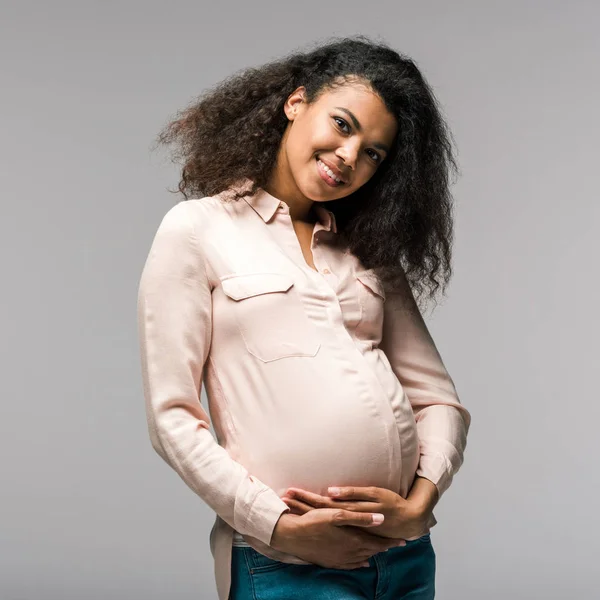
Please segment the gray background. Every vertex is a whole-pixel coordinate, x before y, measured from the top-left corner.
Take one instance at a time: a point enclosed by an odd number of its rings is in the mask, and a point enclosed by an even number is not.
[[[426,320],[473,420],[464,466],[435,512],[440,523],[431,532],[438,558],[437,599],[598,599],[597,559],[600,555],[597,382],[600,330],[598,159],[600,88],[598,77],[600,9],[591,2],[411,2],[339,3],[55,2],[3,2],[0,35],[2,85],[0,122],[2,334],[0,596],[3,600],[216,598],[208,536],[215,515],[151,449],[146,428],[136,332],[135,305],[139,275],[160,219],[178,198],[165,190],[176,185],[178,172],[161,153],[149,152],[154,136],[167,120],[202,90],[238,68],[261,63],[326,35],[362,33],[379,36],[414,58],[436,90],[456,138],[463,175],[455,187],[456,205],[455,275],[446,301]]]

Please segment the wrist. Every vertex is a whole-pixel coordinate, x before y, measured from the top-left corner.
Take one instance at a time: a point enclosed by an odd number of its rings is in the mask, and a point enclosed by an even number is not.
[[[407,501],[409,501],[417,513],[424,517],[428,517],[439,500],[439,495],[437,486],[429,480],[420,476],[416,476],[412,487],[407,497]]]
[[[294,515],[289,512],[283,512],[280,516],[274,528],[270,543],[269,545],[276,550],[283,552],[286,552],[285,548],[290,539],[294,538],[294,532],[296,528],[296,523],[297,515]]]

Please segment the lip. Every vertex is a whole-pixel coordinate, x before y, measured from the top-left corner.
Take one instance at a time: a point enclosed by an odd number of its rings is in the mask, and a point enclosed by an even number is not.
[[[317,159],[324,163],[339,179],[341,179],[342,183],[347,183],[346,179],[343,176],[340,170],[334,165],[320,156],[317,156]]]

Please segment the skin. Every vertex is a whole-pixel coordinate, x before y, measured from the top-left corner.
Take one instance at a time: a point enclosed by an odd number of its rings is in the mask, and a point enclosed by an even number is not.
[[[385,518],[383,523],[377,527],[376,535],[397,538],[406,538],[420,535],[426,526],[426,522],[439,498],[436,485],[427,479],[417,476],[406,500],[388,489],[371,486],[367,487],[346,486],[328,488],[328,496],[323,496],[298,488],[289,488],[282,498],[295,514],[303,514],[316,508],[339,508],[372,514],[383,514]]]
[[[363,84],[356,82],[325,93],[312,104],[306,103],[305,88],[300,86],[288,98],[284,106],[284,110],[289,121],[281,142],[277,160],[271,179],[265,189],[288,204],[292,220],[312,222],[311,209],[313,202],[325,202],[345,197],[357,190],[371,178],[387,155],[378,145],[390,147],[397,132],[396,118],[388,111],[380,97]],[[315,158],[317,154],[339,168],[346,183],[338,187],[330,187],[319,177]],[[357,130],[350,116],[346,112],[335,107],[342,107],[352,112],[361,126],[361,131]]]
[[[387,157],[386,148],[390,148],[397,133],[397,122],[379,96],[357,80],[325,93],[313,105],[306,102],[305,87],[298,87],[288,98],[283,108],[289,121],[283,136],[272,177],[265,190],[288,204],[293,223],[308,263],[312,266],[309,244],[311,232],[316,219],[312,209],[314,203],[335,200],[350,195],[368,181]],[[271,541],[272,547],[325,567],[345,569],[357,568],[375,554],[405,543],[405,538],[421,534],[438,498],[436,485],[426,479],[417,476],[407,499],[387,489],[374,487],[343,487],[340,496],[323,496],[296,488],[289,488],[283,498],[291,512],[282,514],[274,529]],[[337,187],[328,186],[318,175],[316,160],[317,155],[338,168],[345,183]],[[383,524],[373,523],[373,514],[383,515]],[[358,128],[344,108],[351,112],[360,124]]]

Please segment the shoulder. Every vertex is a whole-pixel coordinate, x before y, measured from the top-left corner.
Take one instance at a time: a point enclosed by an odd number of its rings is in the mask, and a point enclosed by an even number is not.
[[[210,222],[219,216],[221,201],[216,197],[203,197],[193,199],[181,200],[171,207],[167,211],[163,216],[160,224],[159,229],[163,231],[167,230],[182,235],[189,235],[193,237],[197,237],[210,228]]]
[[[211,229],[214,229],[218,222],[225,217],[226,211],[223,205],[223,201],[217,196],[208,196],[200,198],[194,198],[180,201],[175,207],[181,206],[180,211],[185,213],[196,237],[201,239],[207,235]]]

